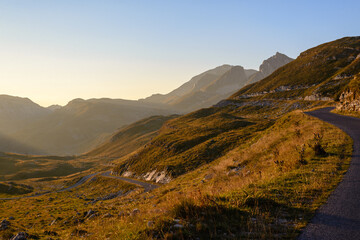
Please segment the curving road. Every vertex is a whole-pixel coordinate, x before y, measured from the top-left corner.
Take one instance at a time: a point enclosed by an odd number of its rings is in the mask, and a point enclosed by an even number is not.
[[[32,195],[26,196],[15,197],[5,198],[0,198],[0,200],[15,200],[20,199],[37,197],[45,195],[51,193],[55,193],[60,192],[69,191],[83,184],[89,179],[96,175],[100,174],[100,171],[92,174],[85,176],[72,186],[55,191],[50,191]],[[160,186],[153,184],[136,180],[118,176],[113,176],[109,170],[108,172],[102,173],[101,174],[103,176],[117,179],[123,181],[124,181],[140,186],[144,188],[144,192],[148,192]]]
[[[110,171],[102,174],[104,176],[117,179],[128,182],[133,184],[138,185],[144,188],[144,192],[148,192],[154,189],[159,187],[160,186],[151,183],[139,181],[134,179],[128,178],[117,176],[111,175],[111,173]]]
[[[360,119],[358,118],[339,115],[331,113],[329,112],[334,108],[325,108],[306,113],[332,124],[346,132],[354,141],[354,149],[351,163],[349,168],[342,181],[330,196],[327,201],[316,213],[312,220],[302,232],[299,237],[300,240],[333,240],[360,239]]]

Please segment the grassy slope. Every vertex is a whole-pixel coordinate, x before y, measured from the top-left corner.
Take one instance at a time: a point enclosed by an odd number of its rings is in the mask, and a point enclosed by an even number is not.
[[[82,194],[93,194],[96,187],[92,185],[85,185],[83,190],[32,199],[18,201],[16,205],[0,201],[0,207],[7,211],[0,213],[0,219],[17,214],[16,220],[12,221],[12,231],[24,230],[43,237],[47,231],[55,231],[59,239],[78,239],[73,234],[83,235],[85,239],[150,239],[154,238],[165,239],[183,239],[194,238],[207,239],[260,238],[264,239],[295,238],[301,227],[305,226],[317,208],[323,203],[342,177],[348,166],[352,150],[350,138],[337,128],[297,111],[285,115],[264,131],[254,132],[248,140],[240,143],[221,157],[192,171],[180,176],[171,182],[147,194],[136,192],[126,197],[96,203],[95,205],[84,205],[86,196],[78,197]],[[314,133],[323,133],[322,144],[328,154],[317,157],[311,147],[314,143]],[[82,221],[82,214],[90,209],[99,211],[99,217]],[[300,163],[299,147],[305,145],[304,164]],[[172,227],[177,223],[184,225],[180,230]],[[32,206],[30,214],[26,215],[26,206]],[[113,217],[105,218],[101,217],[106,213],[111,213]],[[109,184],[96,181],[100,188]],[[56,224],[48,226],[53,219],[58,219]],[[132,214],[134,208],[140,209],[138,214]],[[100,194],[113,191],[104,188]],[[49,202],[49,197],[55,198],[54,202]],[[80,218],[80,222],[70,220]],[[39,213],[39,218],[33,218]],[[80,212],[77,218],[76,212]]]
[[[138,176],[154,170],[160,171],[164,170],[173,178],[192,170],[204,164],[209,163],[222,156],[243,142],[248,140],[255,132],[262,131],[272,125],[276,116],[300,107],[304,108],[308,105],[317,103],[304,103],[279,101],[272,103],[266,107],[256,106],[230,106],[222,108],[213,107],[213,108],[202,109],[178,118],[166,122],[160,130],[159,135],[139,150],[119,160],[119,164],[113,170],[120,174],[129,171],[134,173]]]
[[[155,192],[156,200],[141,201],[138,207],[143,212],[139,219],[127,218],[105,230],[111,229],[118,238],[141,239],[152,238],[185,239],[199,237],[203,239],[213,238],[218,239],[241,237],[251,239],[294,238],[312,216],[317,208],[324,202],[332,190],[341,179],[348,166],[351,154],[351,139],[344,133],[330,125],[297,112],[285,116],[279,120],[269,129],[254,135],[253,138],[214,162],[182,176]],[[306,165],[300,163],[298,148],[303,145],[313,145],[313,132],[324,134],[323,141],[327,155],[323,156],[316,156],[310,146],[305,148]],[[154,221],[154,226],[149,228],[145,226],[144,218]],[[181,229],[173,229],[177,221],[185,227]],[[130,223],[134,223],[137,227],[126,228]],[[274,160],[283,161],[283,164],[276,164]],[[99,236],[105,232],[101,231]],[[94,223],[99,224],[99,220]]]
[[[59,193],[50,194],[35,198],[16,200],[16,204],[10,204],[15,201],[0,201],[1,209],[0,218],[5,219],[11,216],[16,220],[10,220],[11,224],[9,228],[4,231],[0,231],[0,239],[9,239],[15,233],[19,231],[25,231],[30,235],[30,239],[45,239],[51,237],[55,237],[55,239],[74,239],[70,235],[73,230],[76,235],[75,227],[86,220],[85,215],[90,209],[95,212],[96,216],[99,218],[106,214],[117,215],[119,211],[106,204],[111,200],[102,200],[92,203],[94,199],[103,198],[112,194],[131,194],[131,191],[137,191],[137,186],[111,178],[101,177],[98,176],[91,179],[85,184],[77,188],[72,191]],[[59,237],[58,232],[62,232]],[[68,237],[64,238],[67,233]]]
[[[336,99],[342,91],[345,86],[349,83],[350,79],[346,78],[334,81],[334,77],[338,75],[353,75],[359,72],[360,68],[360,59],[355,59],[360,52],[360,38],[343,38],[332,42],[326,43],[301,53],[298,58],[274,72],[273,74],[259,82],[246,86],[232,96],[231,99],[236,99],[241,95],[273,90],[281,86],[309,86],[303,90],[295,90],[278,93],[270,93],[256,98],[291,98],[304,97],[315,93],[319,93],[323,96],[331,97]]]
[[[150,171],[155,169],[161,171],[166,169],[171,176],[175,177],[193,169],[201,165],[212,161],[220,156],[239,142],[245,140],[247,135],[243,132],[248,132],[264,128],[269,123],[256,123],[242,118],[230,109],[224,109],[210,108],[208,109],[203,109],[167,122],[161,129],[159,135],[137,152],[126,158],[115,168],[115,171],[120,172],[127,170],[139,174]]]
[[[169,116],[155,116],[144,119],[129,125],[122,128],[113,135],[110,140],[102,144],[93,150],[84,155],[90,157],[113,158],[118,158],[128,154],[134,151],[145,144],[157,135],[157,132],[165,122],[178,116],[176,115]]]

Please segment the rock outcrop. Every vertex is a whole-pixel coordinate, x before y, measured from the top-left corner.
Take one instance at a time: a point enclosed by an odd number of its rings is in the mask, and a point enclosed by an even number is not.
[[[263,61],[259,68],[259,72],[252,76],[249,80],[248,84],[256,82],[270,75],[276,70],[281,67],[294,60],[294,59],[291,58],[285,55],[278,52],[275,55]]]
[[[340,102],[337,106],[337,109],[341,111],[345,111],[360,112],[360,95],[357,93],[351,90],[346,90],[348,91],[343,92],[339,98]]]

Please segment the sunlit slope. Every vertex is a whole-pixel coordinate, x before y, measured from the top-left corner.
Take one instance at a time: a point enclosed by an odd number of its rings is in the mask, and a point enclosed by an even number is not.
[[[158,136],[136,152],[123,158],[115,169],[116,173],[157,181],[162,181],[166,182],[173,178],[195,169],[200,166],[213,161],[227,153],[256,132],[261,131],[271,126],[276,119],[286,113],[298,109],[304,109],[314,106],[324,106],[340,95],[358,72],[360,68],[360,37],[345,38],[310,49],[301,54],[297,59],[285,65],[263,80],[245,87],[239,91],[223,104],[219,104],[215,107],[200,110],[167,122],[161,129]]]
[[[360,69],[360,37],[347,37],[332,42],[326,43],[310,49],[304,52],[295,60],[277,70],[268,77],[258,82],[245,87],[233,95],[230,99],[245,99],[249,98],[260,99],[289,99],[322,100],[336,100],[345,87],[350,81],[354,75],[358,73]]]
[[[211,162],[217,159],[246,141],[256,133],[270,127],[280,112],[284,113],[299,108],[308,108],[312,103],[299,103],[295,101],[293,102],[278,102],[270,106],[261,107],[256,105],[239,107],[233,106],[202,109],[166,122],[159,131],[159,134],[144,146],[140,148],[135,152],[122,158],[114,170],[117,174],[122,174],[160,182],[166,182],[173,178],[195,169],[198,167]]]

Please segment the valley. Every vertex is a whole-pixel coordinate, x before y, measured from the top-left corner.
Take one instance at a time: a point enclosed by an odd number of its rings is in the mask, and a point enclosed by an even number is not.
[[[336,188],[347,182],[354,165],[353,150],[358,151],[356,137],[357,123],[339,128],[340,122],[347,118],[340,114],[358,116],[360,55],[360,37],[347,37],[331,42],[325,43],[305,51],[293,60],[279,53],[263,62],[258,71],[245,69],[240,66],[223,65],[200,74],[168,94],[156,95],[137,101],[107,99],[73,100],[68,105],[45,110],[28,100],[6,97],[7,101],[3,106],[10,106],[8,101],[24,101],[46,117],[23,118],[30,122],[13,122],[25,111],[13,111],[1,119],[6,124],[14,124],[6,134],[28,133],[14,148],[28,146],[39,151],[26,149],[30,154],[2,152],[0,158],[0,238],[9,239],[24,231],[29,239],[296,239],[326,202],[331,199]],[[323,122],[320,112],[327,116]],[[48,136],[57,136],[52,142]],[[18,125],[24,125],[20,132]],[[339,119],[332,123],[331,118]]]

